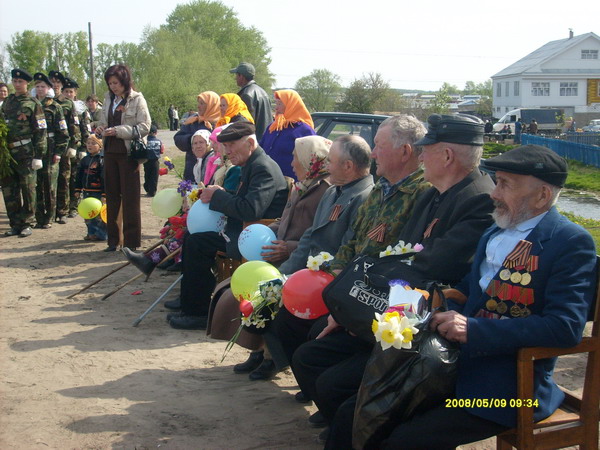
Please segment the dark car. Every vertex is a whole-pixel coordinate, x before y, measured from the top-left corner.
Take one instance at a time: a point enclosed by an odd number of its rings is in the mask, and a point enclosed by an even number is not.
[[[378,129],[380,124],[390,116],[353,113],[331,112],[317,112],[312,114],[316,133],[321,136],[334,140],[338,137],[347,134],[358,135],[364,138],[373,149],[374,145],[374,138]]]

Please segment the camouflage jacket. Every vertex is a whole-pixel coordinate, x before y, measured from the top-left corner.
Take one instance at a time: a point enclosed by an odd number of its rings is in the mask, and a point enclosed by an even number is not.
[[[67,129],[67,125],[62,108],[53,98],[47,97],[41,101],[43,107],[46,120],[48,137],[48,157],[55,155],[61,156],[66,150],[69,139],[69,134]]]
[[[102,107],[98,106],[94,112],[89,111],[91,117],[91,121],[90,125],[92,129],[92,131],[97,127],[102,116]]]
[[[396,187],[385,197],[379,180],[366,200],[358,210],[356,218],[353,224],[354,236],[348,243],[340,247],[331,265],[332,269],[342,269],[358,254],[377,256],[389,245],[393,246],[398,243],[398,237],[404,226],[410,217],[416,199],[420,193],[429,188],[430,184],[424,181],[422,169],[418,169],[406,178],[400,186]],[[381,229],[378,238],[369,237],[370,232],[377,228],[379,225]]]
[[[46,120],[41,103],[36,99],[31,97],[27,94],[20,95],[12,94],[4,101],[2,108],[3,112],[8,128],[8,134],[7,141],[12,156],[15,160],[36,159],[41,159],[46,155],[47,151]],[[26,141],[21,145],[19,141]]]
[[[91,121],[91,117],[86,105],[83,101],[78,100],[74,102],[75,106],[75,110],[79,121],[79,126],[81,137],[79,151],[86,151],[86,143],[92,131],[90,125]]]
[[[67,123],[70,139],[67,147],[70,148],[76,149],[79,147],[81,140],[81,135],[79,127],[79,119],[75,111],[75,106],[73,102],[69,99],[61,95],[55,99],[61,106]]]

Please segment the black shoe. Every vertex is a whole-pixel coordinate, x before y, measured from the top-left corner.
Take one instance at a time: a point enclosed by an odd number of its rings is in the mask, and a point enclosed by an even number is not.
[[[109,246],[102,251],[104,252],[113,252],[117,250],[117,247],[115,246]]]
[[[249,378],[251,381],[264,380],[269,380],[275,376],[278,372],[275,365],[274,361],[271,359],[264,359],[260,366],[253,371],[249,374]]]
[[[263,361],[264,357],[264,352],[263,350],[255,352],[251,352],[248,358],[245,362],[234,365],[233,369],[234,373],[240,374],[249,373],[253,371],[259,367]]]
[[[175,262],[173,258],[170,259],[161,263],[156,266],[158,269],[165,270],[167,269],[174,264],[175,264]]]
[[[182,261],[175,263],[166,269],[167,271],[174,272],[181,272],[182,270]]]
[[[320,411],[317,411],[309,417],[308,421],[310,425],[311,426],[315,428],[322,428],[328,426],[327,422],[324,417]]]
[[[3,234],[6,236],[16,236],[20,234],[20,232],[18,229],[14,228],[11,228]]]
[[[21,238],[27,237],[32,235],[32,229],[29,227],[25,227],[27,228],[22,229],[19,235]]]
[[[300,403],[309,403],[312,401],[304,392],[300,391],[296,393],[294,397],[297,402]]]
[[[173,318],[180,317],[182,316],[182,314],[179,310],[179,312],[176,312],[168,313],[166,317],[167,322],[169,323]]]
[[[316,439],[316,441],[318,444],[325,445],[329,436],[330,432],[330,431],[329,427],[320,432]]]
[[[73,218],[77,217],[78,214],[77,211],[70,211],[67,216],[69,218]]]
[[[177,297],[176,299],[168,301],[165,301],[164,306],[166,308],[173,311],[177,311],[181,310],[181,301],[180,297]]]
[[[65,216],[60,216],[58,217],[57,217],[56,221],[60,224],[66,224],[67,222]]]
[[[197,330],[206,330],[207,326],[208,316],[194,316],[181,314],[180,316],[171,318],[169,322],[170,326],[176,329]]]
[[[131,264],[133,265],[146,275],[150,275],[156,266],[149,258],[147,258],[142,254],[136,253],[132,251],[127,247],[123,247],[122,250],[123,253]]]

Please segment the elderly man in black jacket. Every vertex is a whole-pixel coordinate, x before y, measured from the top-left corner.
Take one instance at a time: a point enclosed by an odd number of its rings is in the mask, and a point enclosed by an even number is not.
[[[264,218],[279,218],[288,198],[288,187],[280,168],[258,145],[254,125],[248,122],[233,123],[219,135],[218,140],[224,144],[226,154],[233,164],[241,167],[240,183],[236,194],[229,193],[220,186],[210,185],[203,190],[199,200],[209,204],[211,210],[219,211],[227,216],[227,224],[225,230],[229,243],[217,232],[204,232],[188,235],[184,242],[182,255],[183,271],[181,286],[181,312],[167,315],[167,319],[172,328],[185,329],[206,329],[210,298],[215,285],[215,278],[211,270],[217,251],[227,251],[228,255],[241,258],[237,245],[238,238],[244,221],[253,221]]]
[[[242,62],[237,67],[230,70],[230,73],[236,73],[236,83],[241,88],[238,95],[245,103],[254,119],[256,127],[256,135],[259,141],[260,141],[267,127],[273,120],[273,115],[270,100],[268,94],[254,81],[255,69],[253,65],[246,62]]]

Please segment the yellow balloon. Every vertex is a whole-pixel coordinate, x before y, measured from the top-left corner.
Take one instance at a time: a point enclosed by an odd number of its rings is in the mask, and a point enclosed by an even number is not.
[[[168,218],[177,214],[181,208],[183,203],[183,197],[178,193],[176,188],[168,188],[160,191],[156,194],[152,201],[152,209],[155,215],[162,218]]]
[[[103,204],[100,212],[100,216],[103,222],[106,223],[107,223],[107,208],[106,204]]]
[[[231,279],[231,288],[235,298],[239,301],[242,299],[250,300],[250,299],[258,289],[258,286],[260,282],[276,279],[281,279],[281,274],[276,267],[264,261],[248,261],[237,268],[234,272]]]
[[[85,219],[91,219],[99,215],[102,207],[102,203],[99,199],[92,197],[87,197],[80,202],[78,206],[78,212],[81,217]]]

